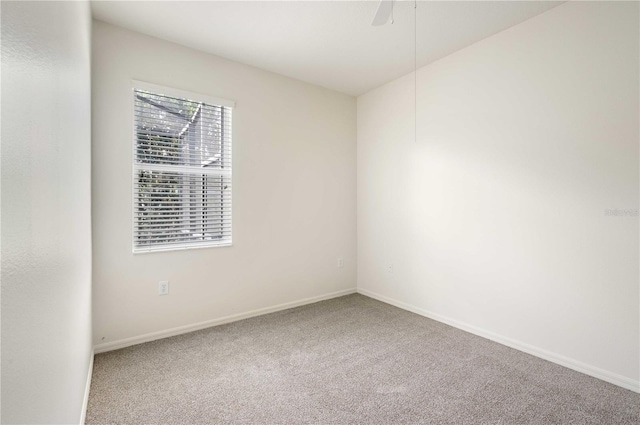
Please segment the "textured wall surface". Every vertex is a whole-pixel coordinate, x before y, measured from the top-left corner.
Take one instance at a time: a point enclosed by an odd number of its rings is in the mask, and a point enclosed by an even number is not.
[[[96,343],[108,343],[119,340],[354,288],[356,284],[356,99],[352,97],[96,21],[93,28],[93,133],[94,339]],[[132,79],[236,101],[233,117],[233,247],[132,254]],[[169,296],[158,296],[159,280],[170,280]],[[339,257],[344,258],[344,268],[337,267]]]
[[[76,423],[80,421],[91,351],[91,304],[90,81],[90,10],[87,2],[3,2],[1,22],[2,40],[1,97],[2,262],[2,423]]]
[[[639,45],[638,2],[569,2],[417,71],[417,143],[414,139],[414,74],[392,82],[358,98],[358,287],[448,320],[567,362],[631,387],[638,384],[640,356],[638,201],[639,189],[639,105]],[[393,264],[393,273],[388,273],[386,265]],[[606,214],[617,209],[621,215]]]

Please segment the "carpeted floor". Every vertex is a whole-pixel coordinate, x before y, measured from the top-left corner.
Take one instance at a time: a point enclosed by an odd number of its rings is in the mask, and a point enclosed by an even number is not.
[[[87,416],[88,424],[404,424],[640,424],[640,395],[434,321],[359,295],[351,295],[335,299],[102,354],[96,355]]]

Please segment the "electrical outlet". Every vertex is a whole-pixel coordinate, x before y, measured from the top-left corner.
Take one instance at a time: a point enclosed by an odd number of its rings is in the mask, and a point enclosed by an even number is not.
[[[338,267],[340,268],[344,267],[344,260],[341,256],[339,259],[338,257]]]
[[[169,291],[169,281],[161,281],[159,282],[158,291],[158,295],[168,295]]]
[[[393,273],[393,265],[391,264],[390,263],[387,267],[387,272],[389,273]]]

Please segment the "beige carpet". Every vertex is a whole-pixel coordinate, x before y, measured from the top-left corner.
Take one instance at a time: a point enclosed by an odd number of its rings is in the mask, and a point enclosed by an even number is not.
[[[360,295],[349,295],[344,297],[115,351],[96,355],[87,418],[88,424],[298,424],[640,424],[640,395],[473,335]]]

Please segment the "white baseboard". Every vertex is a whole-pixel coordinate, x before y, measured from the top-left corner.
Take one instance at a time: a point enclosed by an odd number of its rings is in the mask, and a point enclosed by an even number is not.
[[[85,388],[85,391],[82,408],[80,419],[80,425],[84,425],[85,424],[87,408],[88,408],[88,403],[91,384],[93,367],[94,361],[94,350],[92,350],[90,355],[90,359],[88,371]]]
[[[535,356],[571,369],[602,380],[635,392],[640,393],[640,382],[561,355],[509,338],[494,333],[417,307],[376,293],[359,287],[356,291],[361,294],[400,308],[446,324],[515,349]]]
[[[356,292],[356,288],[352,288],[318,296],[312,297],[268,307],[214,319],[206,321],[155,332],[96,345],[93,350],[97,354],[147,342],[203,329],[210,327],[245,319],[300,306],[346,295],[351,294]]]

